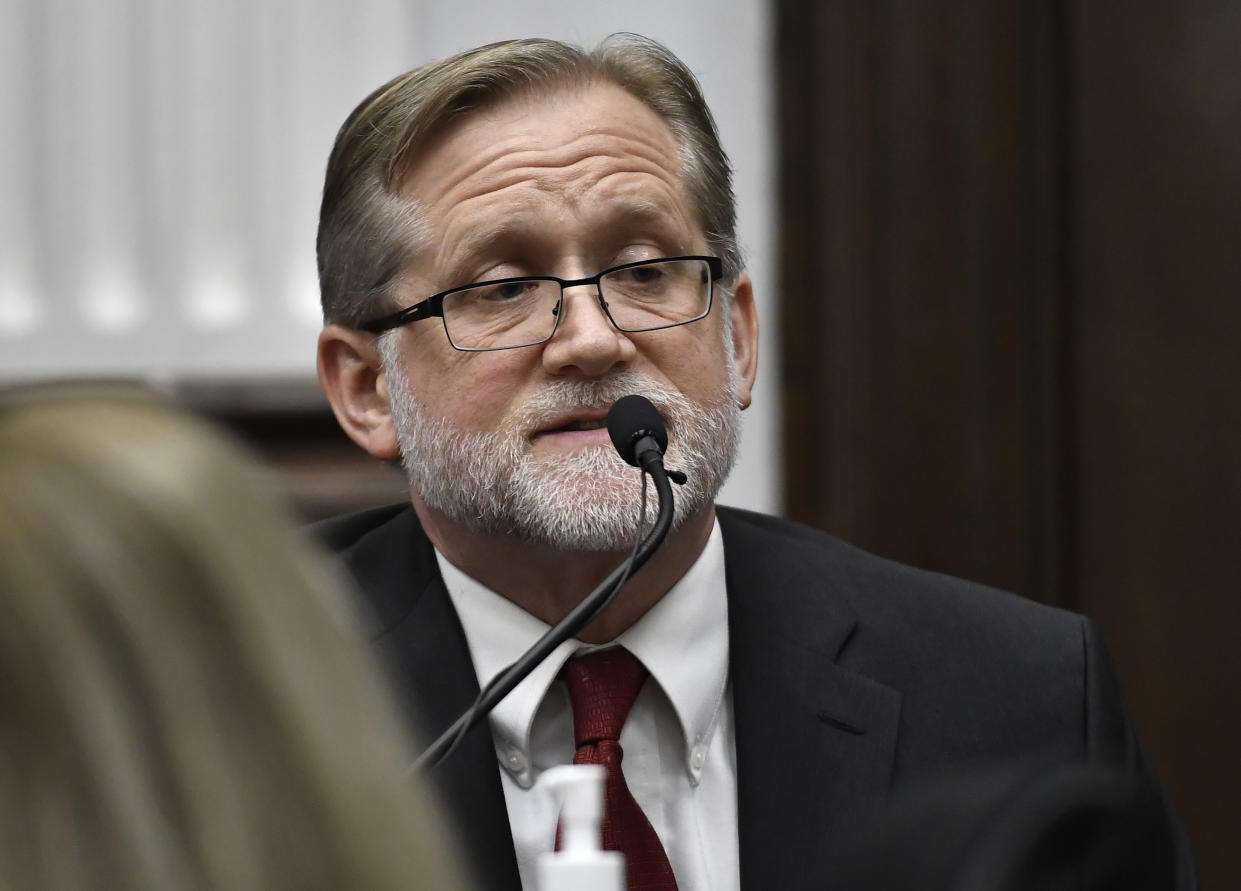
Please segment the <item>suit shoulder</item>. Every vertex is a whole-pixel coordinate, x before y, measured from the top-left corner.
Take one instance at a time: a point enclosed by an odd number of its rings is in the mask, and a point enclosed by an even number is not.
[[[405,618],[432,584],[440,578],[433,548],[409,502],[362,511],[322,521],[308,527],[308,534],[318,539],[320,544],[334,554],[351,577],[378,624],[368,624],[373,634],[386,632]]]
[[[754,562],[764,564],[768,573],[777,562],[783,566],[782,576],[792,572],[800,581],[797,597],[844,598],[858,615],[882,621],[889,628],[906,630],[912,635],[923,635],[939,626],[946,633],[971,629],[1008,631],[1020,637],[1035,631],[1053,631],[1062,637],[1080,640],[1082,616],[977,582],[903,564],[871,553],[820,530],[782,518],[731,508],[717,509],[726,545],[755,553]],[[752,562],[744,554],[738,560]]]
[[[368,509],[332,517],[312,523],[305,528],[306,534],[326,548],[334,552],[347,551],[367,536],[397,519],[407,511],[412,513],[411,504],[404,502]]]

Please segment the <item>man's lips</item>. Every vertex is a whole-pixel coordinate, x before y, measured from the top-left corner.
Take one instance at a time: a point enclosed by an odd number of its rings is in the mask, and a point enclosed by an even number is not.
[[[607,423],[607,411],[592,411],[563,416],[553,420],[535,432],[534,438],[551,435],[569,434],[586,432],[606,429]]]

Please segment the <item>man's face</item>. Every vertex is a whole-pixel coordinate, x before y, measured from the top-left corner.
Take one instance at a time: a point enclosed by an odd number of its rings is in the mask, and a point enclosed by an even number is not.
[[[658,331],[625,335],[611,326],[590,286],[566,290],[558,331],[541,346],[481,353],[454,351],[440,325],[425,321],[396,330],[383,344],[385,376],[397,434],[411,482],[425,503],[470,528],[524,536],[566,549],[611,550],[626,547],[632,538],[640,476],[616,455],[602,423],[611,402],[630,391],[645,394],[661,409],[669,428],[668,466],[686,470],[693,483],[678,492],[678,521],[710,504],[735,458],[739,404],[747,404],[753,373],[753,319],[747,280],[741,330],[735,337],[719,287],[711,314],[698,322]],[[403,190],[423,207],[431,236],[400,289],[406,306],[442,289],[477,281],[525,275],[581,278],[622,263],[658,257],[708,253],[705,239],[680,181],[680,154],[666,125],[639,101],[614,85],[599,85],[514,99],[467,117],[435,141],[410,173]],[[746,364],[739,374],[733,358],[739,344]]]

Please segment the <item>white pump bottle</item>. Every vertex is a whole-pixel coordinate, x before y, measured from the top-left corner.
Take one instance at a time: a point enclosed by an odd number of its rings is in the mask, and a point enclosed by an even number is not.
[[[539,891],[625,891],[625,867],[623,855],[618,852],[602,850],[600,826],[602,820],[606,769],[599,765],[564,765],[549,769],[540,776],[539,783],[549,788],[560,802],[561,847],[559,851],[545,852],[539,856],[537,873]]]

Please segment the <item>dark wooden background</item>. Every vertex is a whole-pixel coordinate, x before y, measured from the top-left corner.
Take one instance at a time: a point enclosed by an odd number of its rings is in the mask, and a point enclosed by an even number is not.
[[[1241,607],[1241,52],[1241,4],[1231,0],[1164,2],[899,2],[778,0],[775,50],[778,72],[787,513],[890,557],[990,583],[1092,615],[1108,634],[1141,731],[1198,849],[1204,888],[1241,888]]]

